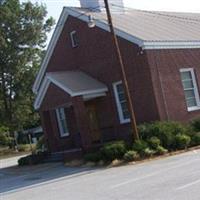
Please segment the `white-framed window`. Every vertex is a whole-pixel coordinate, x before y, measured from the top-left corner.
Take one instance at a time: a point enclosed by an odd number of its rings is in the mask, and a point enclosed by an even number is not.
[[[70,34],[71,42],[71,44],[73,48],[77,47],[79,43],[77,33],[76,31],[72,31]]]
[[[61,137],[69,136],[69,132],[66,119],[65,110],[64,108],[57,108],[56,111],[57,121],[60,134]]]
[[[195,75],[194,70],[193,68],[183,68],[185,69],[180,69],[182,85],[183,85],[184,92],[187,105],[187,107],[188,111],[192,111],[200,109],[200,100],[199,93],[198,89]]]
[[[130,114],[128,108],[127,100],[125,96],[125,92],[123,86],[122,81],[117,82],[113,83],[113,85],[115,97],[116,102],[119,116],[120,122],[121,124],[130,122]]]

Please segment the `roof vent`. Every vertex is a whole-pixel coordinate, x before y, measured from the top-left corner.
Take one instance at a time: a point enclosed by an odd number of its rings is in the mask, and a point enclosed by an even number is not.
[[[82,8],[86,8],[92,10],[94,12],[98,12],[105,11],[105,9],[104,0],[80,0],[80,4]],[[123,0],[108,0],[110,5],[110,8],[112,12],[124,12],[124,4]]]

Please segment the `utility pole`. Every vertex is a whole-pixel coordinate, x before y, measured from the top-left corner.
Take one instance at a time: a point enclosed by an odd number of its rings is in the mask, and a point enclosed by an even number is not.
[[[122,75],[122,81],[125,88],[125,94],[127,101],[130,114],[131,123],[131,127],[133,131],[133,136],[134,140],[138,140],[139,139],[139,135],[138,133],[136,121],[133,105],[131,96],[128,83],[126,74],[125,70],[125,66],[122,57],[121,52],[119,46],[118,40],[116,35],[115,32],[113,24],[110,10],[108,0],[104,0],[108,22],[110,29],[114,44],[114,46],[116,49],[117,57],[119,61],[120,66]]]

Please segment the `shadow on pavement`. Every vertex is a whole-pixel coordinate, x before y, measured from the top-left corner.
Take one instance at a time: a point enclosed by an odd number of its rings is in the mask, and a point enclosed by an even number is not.
[[[4,194],[10,193],[30,188],[37,187],[55,182],[64,180],[91,173],[95,172],[100,169],[95,168],[81,167],[65,167],[64,164],[60,163],[49,163],[45,164],[33,166],[29,166],[23,167],[14,166],[0,169],[0,196]]]

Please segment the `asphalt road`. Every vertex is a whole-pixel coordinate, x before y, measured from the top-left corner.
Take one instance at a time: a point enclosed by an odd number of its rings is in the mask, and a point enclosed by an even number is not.
[[[200,200],[200,151],[193,151],[187,153],[162,159],[152,161],[139,164],[107,169],[67,168],[60,164],[46,165],[39,166],[31,169],[28,168],[19,170],[24,171],[23,174],[17,174],[11,170],[9,175],[9,170],[5,169],[0,172],[4,175],[0,176],[1,181],[0,188],[0,200]]]

